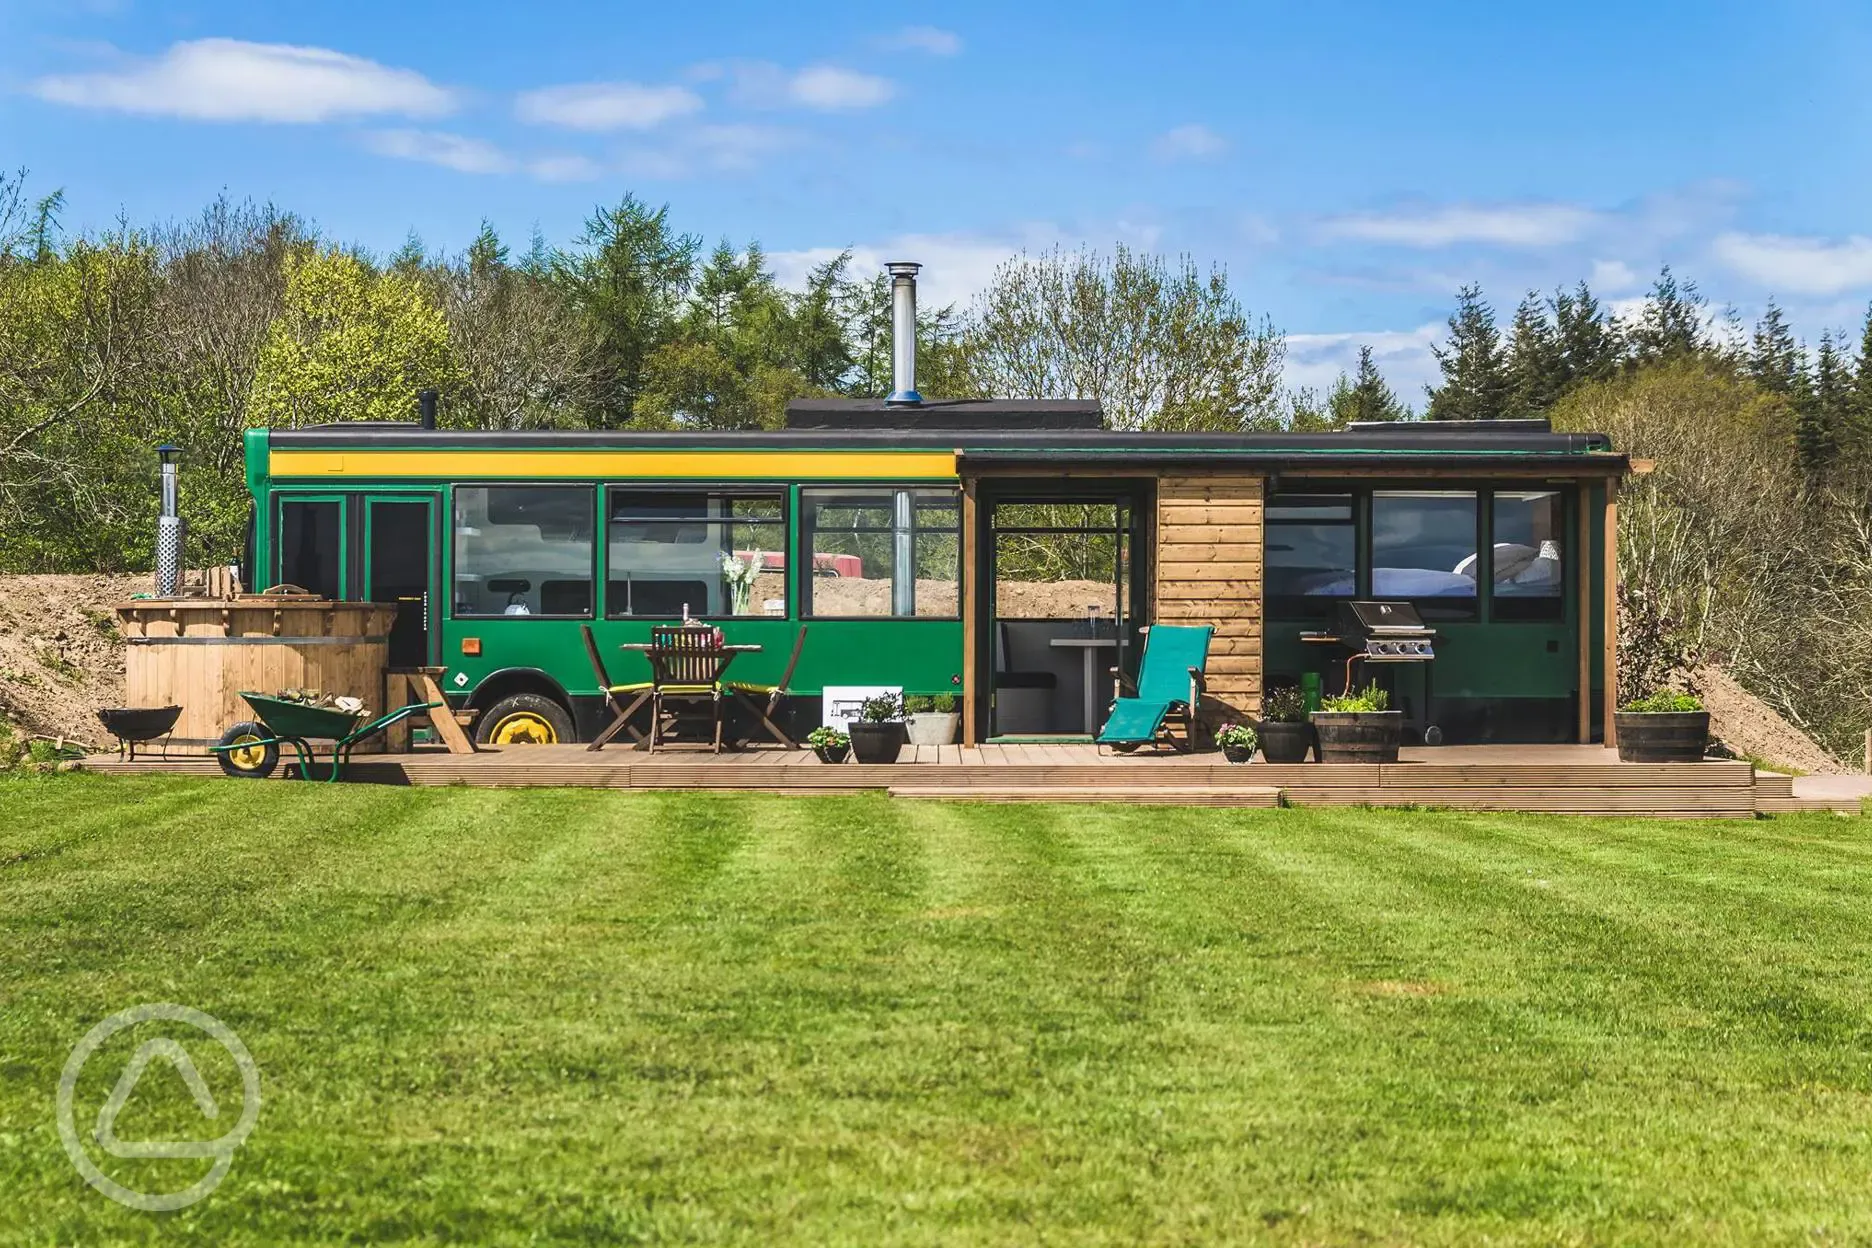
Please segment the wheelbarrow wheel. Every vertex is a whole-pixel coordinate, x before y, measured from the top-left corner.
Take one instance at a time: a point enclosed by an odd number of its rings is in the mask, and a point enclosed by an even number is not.
[[[262,724],[252,721],[244,721],[229,728],[221,737],[215,754],[221,768],[229,777],[263,779],[271,775],[277,766],[280,755],[279,746]]]

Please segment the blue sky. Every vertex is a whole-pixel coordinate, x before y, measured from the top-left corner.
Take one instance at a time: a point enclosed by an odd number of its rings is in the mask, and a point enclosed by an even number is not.
[[[965,300],[1001,260],[1023,249],[1121,243],[1226,264],[1238,297],[1290,333],[1290,379],[1321,385],[1366,341],[1407,399],[1434,370],[1427,351],[1463,282],[1480,281],[1505,320],[1523,290],[1588,278],[1609,303],[1638,297],[1663,262],[1751,320],[1772,294],[1805,336],[1857,327],[1872,290],[1872,221],[1867,221],[1872,5],[1843,3],[1306,4],[622,5],[594,3],[160,4],[144,0],[7,0],[0,4],[0,163],[31,170],[31,190],[65,189],[72,229],[191,216],[220,191],[293,208],[335,239],[390,251],[414,229],[432,249],[460,250],[484,217],[520,246],[534,227],[564,243],[594,205],[633,190],[706,238],[759,239],[786,278],[820,255],[850,246],[862,261],[919,258],[934,298]]]

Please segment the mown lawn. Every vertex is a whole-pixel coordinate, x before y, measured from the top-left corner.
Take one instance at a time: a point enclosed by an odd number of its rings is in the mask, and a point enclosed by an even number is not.
[[[1823,816],[1715,824],[1415,813],[942,806],[875,799],[393,789],[82,776],[0,784],[0,1241],[11,1243],[703,1243],[1866,1242],[1872,1230],[1872,822]],[[262,1069],[264,1109],[221,1190],[180,1214],[131,1213],[90,1191],[66,1159],[54,1127],[54,1088],[71,1046],[104,1015],[152,999],[203,1008],[236,1029]],[[202,1123],[173,1076],[119,1119],[122,1138],[162,1135],[132,1125]],[[117,1162],[113,1173],[182,1187],[206,1162]],[[79,1100],[94,1116],[127,1050],[88,1065]]]

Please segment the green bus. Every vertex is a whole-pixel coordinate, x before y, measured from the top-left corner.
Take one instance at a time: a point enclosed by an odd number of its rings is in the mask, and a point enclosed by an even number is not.
[[[741,432],[455,431],[418,424],[354,423],[248,431],[245,470],[255,506],[244,579],[252,587],[291,585],[334,599],[401,603],[389,644],[392,667],[438,666],[450,701],[477,712],[476,737],[497,744],[586,741],[604,726],[603,700],[579,631],[591,627],[614,681],[646,680],[644,660],[617,647],[647,640],[651,626],[688,618],[720,625],[729,641],[761,647],[736,659],[731,679],[774,683],[806,628],[792,689],[802,730],[827,687],[878,687],[959,699],[965,738],[1083,734],[1111,694],[1110,669],[1136,665],[1140,628],[1155,621],[1206,622],[1217,628],[1209,679],[1213,716],[1256,714],[1264,687],[1317,675],[1331,688],[1337,664],[1305,639],[1342,599],[1410,600],[1439,634],[1434,671],[1385,674],[1450,741],[1598,739],[1609,697],[1605,553],[1618,480],[1631,466],[1600,434],[1556,434],[1539,422],[1417,423],[1314,434],[1141,433],[1106,430],[1097,404],[1071,402],[807,400],[792,404],[785,429]]]

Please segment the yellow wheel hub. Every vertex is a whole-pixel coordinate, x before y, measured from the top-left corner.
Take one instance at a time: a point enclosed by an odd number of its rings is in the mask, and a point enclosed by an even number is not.
[[[231,764],[241,770],[257,770],[263,765],[265,757],[265,747],[259,737],[248,734],[237,738],[230,744],[234,747],[223,751]]]
[[[509,714],[498,721],[492,728],[489,739],[491,743],[501,745],[526,744],[555,744],[559,741],[553,725],[543,717],[535,713],[522,711]]]

